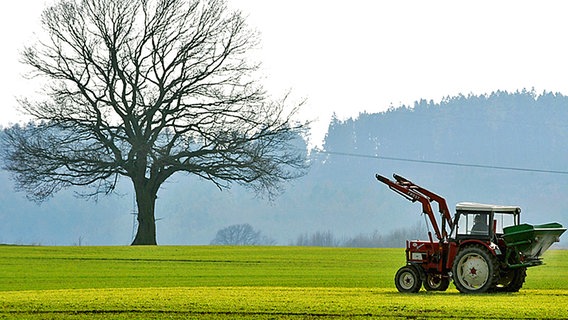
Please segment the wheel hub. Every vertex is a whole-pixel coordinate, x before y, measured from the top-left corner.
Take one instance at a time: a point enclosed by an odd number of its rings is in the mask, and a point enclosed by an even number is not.
[[[476,254],[472,254],[466,256],[459,262],[458,269],[460,276],[461,283],[467,288],[471,290],[475,290],[481,287],[488,281],[489,277],[489,268],[486,260],[481,256]]]
[[[407,289],[411,288],[414,285],[415,281],[414,276],[411,274],[407,272],[408,273],[404,273],[401,278],[401,286]]]

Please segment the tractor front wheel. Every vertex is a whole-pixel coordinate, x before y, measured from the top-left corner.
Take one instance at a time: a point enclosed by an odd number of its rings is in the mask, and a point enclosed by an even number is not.
[[[421,282],[418,270],[412,265],[408,265],[400,268],[397,272],[395,276],[395,285],[399,292],[404,293],[415,293],[419,291],[421,287],[422,282]]]
[[[498,271],[498,262],[496,257],[484,247],[480,246],[468,246],[461,249],[456,256],[453,265],[453,278],[456,288],[463,293],[483,293],[494,287],[498,279],[497,273]]]

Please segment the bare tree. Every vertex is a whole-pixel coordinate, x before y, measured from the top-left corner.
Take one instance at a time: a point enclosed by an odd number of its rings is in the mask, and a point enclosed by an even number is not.
[[[3,143],[4,167],[13,173],[17,190],[25,191],[31,200],[40,201],[69,186],[89,186],[86,196],[112,193],[120,177],[127,177],[133,182],[138,209],[138,229],[133,244],[156,244],[155,203],[160,186],[176,172],[193,174],[213,183],[220,189],[229,188],[232,182],[242,184],[261,194],[271,197],[279,192],[283,182],[301,176],[306,170],[305,151],[293,147],[294,141],[306,128],[306,124],[295,123],[292,119],[299,106],[288,106],[285,98],[276,101],[270,98],[253,76],[259,65],[247,61],[247,53],[258,45],[258,34],[247,26],[241,13],[228,9],[224,0],[61,0],[43,11],[42,24],[45,32],[34,45],[25,48],[22,55],[23,62],[31,67],[33,76],[45,77],[49,83],[44,101],[20,100],[21,109],[34,120],[29,125],[6,128]]]
[[[211,242],[211,244],[218,245],[271,245],[276,244],[274,240],[267,237],[263,237],[260,231],[256,231],[250,224],[240,224],[229,226],[218,231],[215,237]]]

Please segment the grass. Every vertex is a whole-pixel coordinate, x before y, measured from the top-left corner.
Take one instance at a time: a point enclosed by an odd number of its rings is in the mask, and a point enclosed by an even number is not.
[[[281,247],[176,247],[160,246],[156,247],[0,247],[0,255],[3,259],[0,272],[0,290],[34,290],[57,289],[107,288],[176,287],[201,286],[279,286],[302,287],[372,287],[392,282],[392,276],[398,267],[404,263],[404,253],[399,249],[348,249]]]
[[[376,317],[399,318],[568,318],[568,251],[558,250],[549,251],[545,256],[546,265],[529,269],[526,283],[521,292],[512,294],[462,295],[452,287],[446,292],[437,293],[421,291],[417,294],[399,294],[394,287],[393,279],[395,271],[404,264],[404,249],[360,249],[281,247],[19,247],[1,246],[0,251],[0,318],[51,319],[89,319],[212,318],[258,319],[271,318],[361,318]]]

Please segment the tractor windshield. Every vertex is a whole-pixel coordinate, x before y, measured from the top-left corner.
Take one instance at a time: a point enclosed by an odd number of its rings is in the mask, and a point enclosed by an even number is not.
[[[458,235],[474,235],[485,236],[489,235],[489,214],[484,212],[461,212],[458,223]]]

